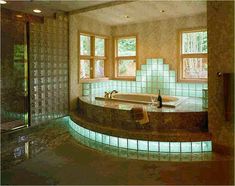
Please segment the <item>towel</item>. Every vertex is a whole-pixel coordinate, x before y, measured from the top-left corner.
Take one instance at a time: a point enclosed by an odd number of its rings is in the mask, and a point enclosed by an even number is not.
[[[134,107],[132,108],[133,116],[134,120],[136,120],[136,122],[140,122],[138,123],[142,125],[143,124],[149,123],[149,120],[147,111],[146,107]]]

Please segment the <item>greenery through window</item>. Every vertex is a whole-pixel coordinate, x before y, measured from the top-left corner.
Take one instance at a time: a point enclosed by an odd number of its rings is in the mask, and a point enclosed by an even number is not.
[[[200,30],[193,30],[180,32],[180,63],[180,80],[193,81],[206,81],[208,74],[207,52],[207,32],[204,28]]]
[[[80,51],[79,55],[80,67],[80,79],[82,79],[101,78],[105,76],[104,72],[105,62],[107,59],[105,51],[106,42],[106,38],[104,37],[94,35],[90,34],[85,34],[81,33],[80,36]]]
[[[121,37],[116,39],[116,54],[115,58],[116,62],[116,77],[122,77],[120,78],[130,77],[134,77],[136,74],[136,66],[137,61],[136,57],[137,45],[137,41],[136,36],[133,36],[129,37]]]

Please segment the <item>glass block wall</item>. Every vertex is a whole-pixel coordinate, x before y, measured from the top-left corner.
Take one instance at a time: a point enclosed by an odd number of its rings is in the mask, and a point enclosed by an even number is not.
[[[207,110],[208,106],[208,89],[203,89],[202,103],[203,108],[206,108]]]
[[[164,64],[163,59],[147,59],[147,63],[142,65],[140,70],[137,70],[136,75],[136,81],[108,80],[110,81],[91,83],[83,83],[83,96],[91,95],[104,94],[105,91],[110,91],[114,89],[118,90],[119,92],[128,93],[150,93],[157,94],[160,89],[161,93],[165,95],[179,96],[194,97],[202,97],[202,89],[207,88],[207,83],[180,83],[176,82],[176,72],[169,69],[169,64]]]
[[[59,16],[55,19],[45,19],[45,22],[42,24],[31,24],[30,27],[30,90],[31,112],[30,117],[31,121],[31,125],[34,125],[52,119],[60,117],[67,115],[68,111],[68,22],[67,17],[63,16]]]
[[[206,152],[211,152],[212,150],[212,142],[210,141],[201,141],[179,142],[170,142],[152,141],[133,139],[122,138],[117,136],[111,136],[107,134],[104,134],[87,129],[74,122],[70,119],[69,120],[69,126],[76,132],[80,135],[92,140],[93,140],[102,144],[109,145],[115,147],[126,149],[142,151],[153,152],[175,153],[185,153]]]

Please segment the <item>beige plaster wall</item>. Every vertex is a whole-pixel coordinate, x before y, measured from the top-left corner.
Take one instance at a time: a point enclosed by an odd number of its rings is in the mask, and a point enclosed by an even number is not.
[[[234,144],[234,121],[225,121],[224,112],[225,112],[224,107],[223,80],[223,78],[217,76],[217,72],[228,73],[234,73],[234,8],[234,2],[221,2],[209,1],[207,4],[207,8],[208,16],[207,14],[208,34],[208,42],[209,50],[208,54],[209,68],[208,90],[209,96],[208,114],[209,120],[209,130],[212,134],[214,149],[220,151],[233,150]],[[234,96],[233,92],[229,93]]]
[[[70,110],[76,109],[77,96],[81,95],[81,84],[79,84],[79,80],[78,73],[79,75],[78,64],[78,32],[80,31],[87,32],[104,35],[111,36],[111,27],[104,24],[100,22],[98,22],[94,20],[77,14],[75,14],[69,16],[69,59],[70,67],[69,65],[70,71],[70,75],[69,80],[70,86],[69,90],[70,92]],[[110,57],[111,56],[110,51],[108,51],[108,56]],[[111,65],[107,64],[108,69],[109,68],[111,68]],[[111,46],[111,38],[109,42]],[[110,63],[110,59],[109,57],[108,63]],[[110,72],[110,70],[109,69],[106,71]]]
[[[171,69],[176,70],[177,55],[178,39],[177,41],[178,33],[179,29],[191,28],[200,27],[206,27],[207,24],[206,19],[206,14],[201,14],[194,16],[190,17],[186,17],[176,18],[158,21],[134,24],[129,25],[117,26],[112,27],[112,35],[115,36],[135,34],[138,34],[139,42],[139,63],[144,64],[146,58],[150,58],[157,57],[164,58],[166,63],[169,64]]]

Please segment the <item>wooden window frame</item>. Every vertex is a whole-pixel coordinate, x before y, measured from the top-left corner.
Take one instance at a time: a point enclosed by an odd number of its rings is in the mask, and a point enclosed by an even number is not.
[[[88,82],[92,81],[97,80],[107,79],[106,74],[106,65],[108,61],[108,36],[97,34],[86,32],[80,32],[82,31],[78,32],[78,71],[79,71],[78,76],[79,82]],[[82,35],[91,37],[90,38],[90,55],[81,55],[80,46],[80,36]],[[81,68],[80,61],[83,60],[90,60],[90,78],[80,78],[80,72]],[[104,56],[95,56],[95,38],[100,38],[104,39]],[[104,77],[95,77],[95,61],[98,60],[104,60]]]
[[[179,45],[178,50],[178,60],[177,67],[178,71],[177,76],[177,81],[180,82],[185,82],[200,83],[207,82],[208,80],[208,78],[195,78],[189,79],[183,78],[183,59],[186,58],[206,58],[208,64],[208,50],[207,53],[188,54],[182,54],[182,34],[185,33],[189,33],[198,32],[207,31],[207,28],[205,27],[197,27],[199,28],[195,28],[185,29],[179,30],[178,35],[178,41]]]
[[[136,80],[136,76],[118,76],[118,61],[124,59],[129,60],[134,59],[136,62],[136,71],[139,67],[138,58],[138,35],[136,34],[130,34],[132,35],[116,36],[114,38],[114,79],[127,80],[131,80],[135,81]],[[128,39],[131,38],[135,38],[136,40],[136,55],[134,56],[118,56],[118,40],[121,39]]]

